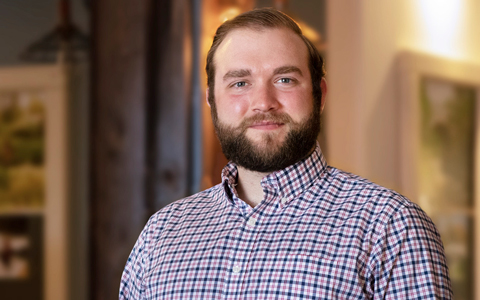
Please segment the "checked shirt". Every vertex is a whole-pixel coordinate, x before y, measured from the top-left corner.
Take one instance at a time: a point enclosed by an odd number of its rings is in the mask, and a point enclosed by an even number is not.
[[[223,170],[222,183],[202,192],[172,203],[152,216],[141,233],[129,257],[121,280],[120,299],[409,299],[451,299],[452,295],[442,243],[433,222],[419,207],[394,191],[381,187],[355,175],[327,166],[319,146],[311,155],[298,163],[264,177],[261,183],[264,191],[264,199],[254,209],[238,198],[235,188],[237,175],[237,167],[230,162]]]

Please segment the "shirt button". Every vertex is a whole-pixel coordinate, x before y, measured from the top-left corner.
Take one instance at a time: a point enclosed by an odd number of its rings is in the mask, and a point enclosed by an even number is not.
[[[240,267],[238,266],[234,266],[232,270],[234,273],[239,273],[240,271]]]
[[[252,217],[250,219],[249,217],[248,223],[247,221],[248,225],[253,226],[255,226],[256,222],[256,219]]]
[[[288,199],[284,197],[284,198],[281,199],[281,203],[284,204],[286,203]]]

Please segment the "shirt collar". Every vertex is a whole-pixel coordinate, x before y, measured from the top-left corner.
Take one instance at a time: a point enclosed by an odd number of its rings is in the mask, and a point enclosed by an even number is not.
[[[280,196],[289,200],[296,197],[306,188],[311,185],[314,181],[320,177],[322,173],[326,170],[327,164],[318,143],[317,144],[315,149],[310,155],[294,164],[289,166],[284,169],[270,173],[262,179],[261,183],[264,188],[272,188],[276,190]],[[222,172],[222,181],[225,187],[231,190],[227,193],[233,192],[233,188],[237,183],[238,170],[236,164],[230,161],[224,168]]]

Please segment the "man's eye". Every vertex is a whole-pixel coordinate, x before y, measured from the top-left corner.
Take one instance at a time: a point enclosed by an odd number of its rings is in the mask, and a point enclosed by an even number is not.
[[[289,78],[282,78],[278,81],[281,83],[290,83],[291,81],[291,79]]]
[[[234,87],[244,87],[246,84],[246,82],[236,82],[235,84],[234,82]]]

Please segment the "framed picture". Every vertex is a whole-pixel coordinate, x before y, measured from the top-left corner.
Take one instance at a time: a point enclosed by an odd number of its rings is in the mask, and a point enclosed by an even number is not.
[[[476,299],[480,297],[480,266],[477,252],[480,246],[480,227],[479,223],[480,211],[480,157],[477,153],[480,149],[480,66],[455,61],[424,54],[408,52],[401,55],[399,61],[400,127],[400,176],[402,193],[420,205],[432,219],[438,228],[444,244],[455,299]]]
[[[43,259],[43,216],[38,214],[30,215],[25,215],[21,214],[17,215],[10,214],[0,216],[0,289],[2,292],[2,298],[9,299],[41,299],[44,292],[43,275],[44,270]]]
[[[68,205],[67,198],[68,185],[67,170],[67,101],[65,68],[59,65],[6,68],[0,69],[0,289],[14,295],[12,299],[68,299],[67,220]]]

